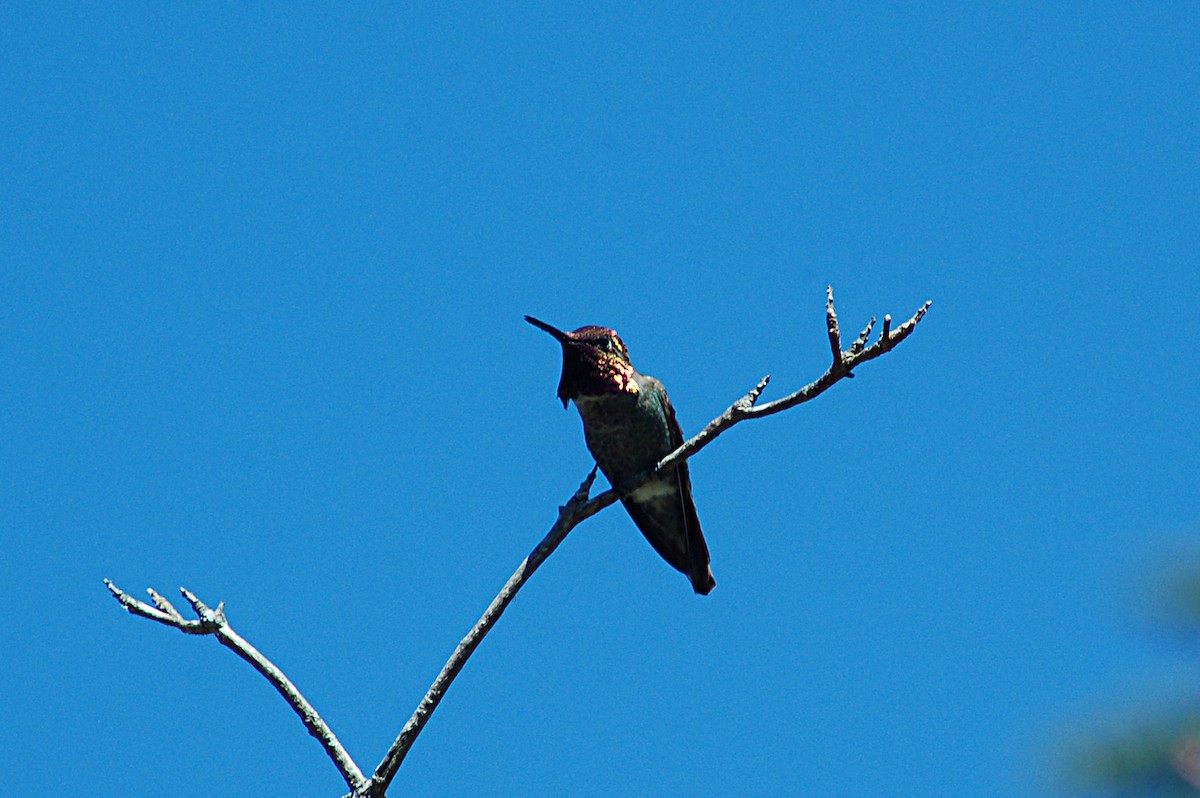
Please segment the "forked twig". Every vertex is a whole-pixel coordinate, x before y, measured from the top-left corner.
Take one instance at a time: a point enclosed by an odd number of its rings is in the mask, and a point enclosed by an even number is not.
[[[449,660],[375,772],[372,781],[386,790],[419,732],[476,645],[499,618],[505,608],[535,569],[576,525],[609,506],[659,473],[675,467],[689,458],[727,429],[743,420],[770,415],[811,400],[844,377],[850,377],[853,367],[888,352],[909,336],[931,306],[928,301],[896,333],[889,333],[890,316],[885,317],[884,333],[876,343],[866,348],[852,346],[849,352],[842,351],[831,286],[827,291],[826,317],[829,342],[834,362],[822,377],[788,396],[759,407],[756,403],[769,382],[769,375],[704,429],[658,463],[655,468],[619,488],[614,487],[581,504],[595,477],[595,469],[560,513],[549,533],[511,578]],[[873,325],[873,320],[859,337],[864,343]],[[379,795],[383,792],[364,792],[362,796]],[[546,555],[535,560],[536,555],[544,549]],[[468,641],[474,641],[469,649],[465,648]]]
[[[371,777],[366,778],[322,719],[279,669],[230,628],[221,605],[212,611],[187,590],[182,592],[198,615],[198,620],[187,620],[161,595],[149,590],[154,607],[133,598],[105,580],[111,592],[128,611],[190,634],[212,634],[266,677],[300,717],[311,735],[319,740],[352,791],[351,798],[383,798],[409,750],[460,671],[528,579],[553,552],[575,526],[609,506],[650,479],[681,464],[740,421],[772,415],[811,400],[842,379],[853,377],[853,369],[894,349],[913,332],[932,304],[928,301],[907,321],[892,332],[890,315],[885,315],[879,340],[867,345],[876,319],[872,318],[847,350],[843,350],[831,286],[827,290],[826,325],[832,363],[822,376],[785,397],[759,406],[758,401],[771,378],[766,377],[698,433],[638,478],[588,498],[597,470],[592,471],[561,510],[548,533],[520,565],[466,636],[462,639]]]
[[[184,587],[179,589],[199,617],[195,620],[185,619],[165,598],[152,589],[148,591],[156,607],[131,597],[106,578],[105,583],[112,595],[132,614],[141,616],[195,635],[212,635],[224,646],[233,651],[266,678],[298,715],[310,734],[320,742],[351,790],[358,790],[368,781],[331,729],[282,671],[243,638],[227,623],[222,602],[214,611]]]

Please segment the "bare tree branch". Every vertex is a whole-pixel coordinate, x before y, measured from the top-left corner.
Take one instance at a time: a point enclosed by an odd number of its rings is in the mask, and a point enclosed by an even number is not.
[[[862,363],[872,360],[892,350],[911,334],[933,303],[928,301],[907,321],[893,333],[890,329],[891,315],[885,316],[882,334],[877,342],[865,348],[858,348],[857,340],[849,351],[842,351],[837,318],[834,307],[832,287],[827,290],[827,327],[833,362],[821,377],[789,395],[763,405],[757,405],[756,401],[765,386],[766,378],[749,394],[707,425],[702,431],[658,463],[652,474],[657,474],[674,467],[689,458],[725,431],[742,420],[767,416],[786,410],[813,399],[844,378],[853,377],[852,370]],[[872,319],[858,339],[865,342],[873,325]],[[634,484],[640,484],[647,476]]]
[[[368,788],[354,796],[383,796],[408,751],[449,687],[481,640],[494,625],[523,584],[575,526],[613,503],[659,473],[676,467],[709,443],[718,435],[742,420],[767,416],[811,400],[844,377],[852,377],[851,369],[892,349],[910,335],[932,304],[928,301],[894,335],[889,332],[890,316],[886,316],[884,331],[879,341],[866,349],[862,348],[874,323],[873,318],[849,352],[842,352],[832,290],[828,287],[826,308],[827,330],[834,362],[822,377],[789,396],[760,407],[755,406],[770,379],[767,375],[750,391],[704,429],[662,460],[652,469],[624,485],[616,486],[587,501],[587,496],[596,475],[595,468],[560,513],[549,533],[515,572],[481,618],[459,645],[378,767]]]
[[[224,646],[234,652],[253,667],[270,682],[301,719],[309,733],[320,742],[350,788],[355,791],[368,781],[330,728],[282,671],[230,627],[224,613],[223,602],[213,611],[188,590],[181,588],[181,592],[198,616],[198,620],[187,620],[162,596],[152,589],[148,591],[156,608],[134,598],[118,588],[107,578],[105,583],[112,594],[130,613],[141,616],[195,635],[213,635]]]
[[[406,755],[462,668],[528,579],[553,552],[573,528],[663,472],[677,467],[740,421],[776,414],[815,398],[843,378],[853,378],[852,369],[892,350],[910,335],[933,303],[927,302],[893,333],[890,315],[885,315],[880,337],[874,344],[866,345],[876,320],[873,316],[848,350],[843,351],[831,286],[827,290],[826,323],[832,363],[821,377],[787,396],[763,405],[757,404],[770,379],[768,375],[696,435],[637,478],[588,499],[597,472],[594,468],[560,512],[546,536],[529,554],[455,650],[371,777],[366,779],[329,728],[283,673],[231,629],[220,605],[213,611],[187,590],[181,590],[200,619],[187,620],[163,597],[150,589],[154,607],[133,598],[105,580],[112,594],[130,612],[191,634],[212,634],[266,677],[300,717],[311,735],[319,740],[351,789],[351,798],[383,798]]]
[[[531,552],[510,578],[479,620],[459,644],[381,762],[367,788],[354,796],[383,796],[412,745],[465,663],[528,579],[565,538],[568,532],[583,520],[603,508],[597,507],[584,514],[593,502],[588,502],[589,493],[598,471],[594,468],[566,505],[560,508],[558,518],[545,537]]]

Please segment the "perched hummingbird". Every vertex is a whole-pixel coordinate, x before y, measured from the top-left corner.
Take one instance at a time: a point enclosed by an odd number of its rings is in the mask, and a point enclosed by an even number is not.
[[[657,379],[634,371],[626,346],[614,330],[590,325],[567,333],[528,315],[526,321],[552,335],[562,346],[563,366],[557,394],[564,407],[573,400],[582,418],[587,447],[610,483],[615,487],[648,470],[683,443],[683,434],[665,389]],[[708,594],[716,584],[709,566],[710,559],[693,500],[686,461],[671,472],[648,482],[621,500],[630,516],[650,544],[669,564],[689,577],[697,594]]]

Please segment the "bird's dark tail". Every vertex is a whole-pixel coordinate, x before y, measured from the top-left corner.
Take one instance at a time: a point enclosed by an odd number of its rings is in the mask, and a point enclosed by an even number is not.
[[[716,582],[709,565],[705,562],[702,573],[695,570],[690,576],[695,593],[702,595],[706,595],[710,593],[715,586]]]

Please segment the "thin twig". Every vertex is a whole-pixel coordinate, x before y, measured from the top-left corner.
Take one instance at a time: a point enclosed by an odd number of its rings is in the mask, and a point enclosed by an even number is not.
[[[876,321],[876,317],[872,316],[850,349],[850,354],[854,355],[862,351],[869,339],[870,333]]]
[[[467,660],[493,627],[521,588],[565,538],[568,532],[582,521],[599,511],[603,507],[587,500],[597,472],[595,467],[565,506],[561,507],[558,518],[545,537],[530,553],[510,578],[479,620],[459,644],[377,768],[373,777],[355,796],[383,796],[412,745]]]
[[[832,286],[827,286],[827,303],[826,307],[827,325],[827,331],[832,354],[835,362],[841,359],[842,356],[838,321],[834,307],[834,300]]]
[[[848,375],[850,371],[863,363],[874,359],[894,349],[912,333],[932,305],[932,301],[927,301],[910,319],[894,331],[890,331],[890,316],[885,316],[883,333],[876,343],[857,353],[846,353],[834,363],[821,377],[788,396],[755,408],[748,416],[755,417],[774,414],[811,400]]]
[[[675,467],[709,444],[719,435],[742,420],[772,415],[812,400],[843,378],[851,376],[852,369],[893,349],[909,336],[933,303],[928,300],[913,316],[894,332],[884,336],[874,344],[858,352],[837,352],[830,367],[822,376],[786,397],[761,405],[743,406],[745,399],[740,400],[711,422],[698,434],[658,463],[652,474],[657,474]],[[832,290],[828,289],[827,326],[831,343],[838,338],[837,319],[832,300]],[[890,316],[885,316],[885,333],[890,325]],[[632,486],[640,485],[645,479],[633,481]],[[762,389],[756,388],[751,394],[757,395]]]
[[[266,678],[298,715],[310,734],[320,742],[352,791],[359,789],[367,780],[331,729],[282,671],[237,633],[226,621],[222,603],[213,611],[188,590],[181,588],[181,592],[197,613],[199,620],[186,620],[164,597],[152,590],[148,590],[157,608],[134,598],[118,588],[110,580],[104,579],[105,583],[112,594],[130,613],[151,619],[189,634],[211,634],[224,646],[235,653]]]

